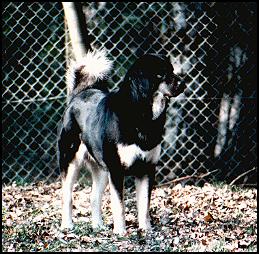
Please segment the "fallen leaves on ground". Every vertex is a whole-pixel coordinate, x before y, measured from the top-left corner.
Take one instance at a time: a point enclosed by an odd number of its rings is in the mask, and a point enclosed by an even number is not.
[[[46,184],[40,182],[27,186],[18,186],[14,184],[2,187],[2,251],[257,251],[257,189],[233,189],[226,185],[216,186],[207,183],[203,187],[189,186],[183,187],[179,184],[173,187],[157,187],[152,191],[151,207],[150,212],[154,229],[150,232],[138,230],[135,192],[126,191],[125,195],[127,235],[122,237],[117,236],[112,233],[113,222],[111,213],[109,191],[107,187],[103,200],[103,215],[106,228],[100,231],[91,229],[90,196],[91,187],[82,188],[79,184],[74,189],[73,217],[76,228],[70,232],[63,232],[59,231],[61,219],[61,182]]]

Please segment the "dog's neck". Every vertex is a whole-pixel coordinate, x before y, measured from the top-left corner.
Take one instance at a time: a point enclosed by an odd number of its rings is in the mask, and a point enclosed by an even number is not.
[[[152,97],[148,98],[143,95],[137,95],[129,89],[124,87],[121,87],[114,95],[114,103],[117,103],[117,107],[113,107],[120,110],[119,111],[126,117],[130,119],[134,117],[134,120],[139,119],[147,119],[145,120],[152,118]]]

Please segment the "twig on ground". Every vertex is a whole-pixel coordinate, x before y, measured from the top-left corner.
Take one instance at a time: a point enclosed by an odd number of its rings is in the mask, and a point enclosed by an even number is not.
[[[256,167],[253,168],[243,173],[234,179],[230,184],[231,187],[237,180],[238,180],[249,173],[257,169],[256,168]]]
[[[186,176],[172,180],[168,182],[157,185],[159,187],[167,185],[174,183],[178,183],[177,182],[191,178],[203,178],[219,170],[220,169],[215,169],[217,170],[214,170],[210,172],[200,175]]]

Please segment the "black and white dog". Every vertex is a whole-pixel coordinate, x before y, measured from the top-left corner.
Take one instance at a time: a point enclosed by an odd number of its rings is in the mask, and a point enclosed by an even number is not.
[[[95,50],[88,53],[83,62],[72,65],[68,72],[68,79],[70,94],[68,105],[63,116],[58,135],[58,157],[60,169],[62,176],[62,221],[61,228],[72,229],[72,188],[78,174],[80,167],[84,166],[90,170],[92,175],[92,191],[91,196],[92,224],[94,228],[103,226],[101,211],[101,202],[103,192],[109,180],[110,187],[111,202],[114,224],[114,233],[122,234],[126,232],[124,209],[124,175],[134,175],[136,180],[136,192],[139,228],[146,230],[151,228],[149,212],[150,197],[155,175],[155,167],[160,155],[160,145],[164,131],[164,126],[166,119],[166,111],[169,98],[177,96],[184,91],[185,87],[182,81],[174,74],[174,70],[169,58],[159,55],[144,55],[135,62],[128,71],[123,81],[116,90],[109,92],[107,88],[107,75],[112,67],[112,63],[106,56],[104,51]]]

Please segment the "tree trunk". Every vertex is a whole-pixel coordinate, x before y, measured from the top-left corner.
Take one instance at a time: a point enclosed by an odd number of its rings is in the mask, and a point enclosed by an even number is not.
[[[83,57],[91,47],[90,42],[89,34],[88,34],[86,22],[81,3],[75,2],[62,2],[67,23],[71,40],[73,52],[76,60],[77,60]]]

